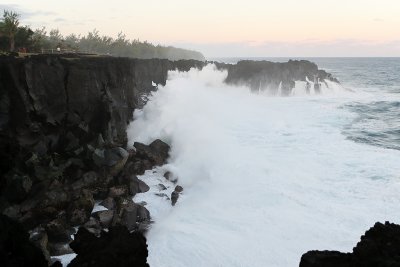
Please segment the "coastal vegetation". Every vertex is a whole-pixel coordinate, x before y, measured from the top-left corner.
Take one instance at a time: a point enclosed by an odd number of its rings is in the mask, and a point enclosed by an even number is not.
[[[127,38],[125,34],[121,32],[115,38],[105,35],[101,35],[99,31],[95,29],[89,32],[85,35],[70,34],[65,36],[57,29],[53,29],[49,30],[44,27],[34,30],[26,25],[20,25],[20,15],[12,11],[4,10],[3,17],[0,22],[0,51],[39,53],[55,53],[59,52],[70,53],[84,53],[148,59],[153,58],[158,58],[174,60],[185,59],[189,59],[204,60],[205,58],[200,52],[169,46],[156,45],[146,41],[142,41],[138,39],[131,40]]]

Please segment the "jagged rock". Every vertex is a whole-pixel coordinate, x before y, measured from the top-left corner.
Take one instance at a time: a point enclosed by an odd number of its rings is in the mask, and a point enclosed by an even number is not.
[[[111,197],[108,197],[99,204],[110,210],[114,210],[116,208],[116,204],[115,200]]]
[[[160,197],[164,197],[168,200],[170,200],[169,196],[167,194],[163,193],[155,193],[155,195]]]
[[[124,197],[128,195],[128,187],[124,185],[122,185],[118,186],[110,187],[108,196],[112,198],[117,197]]]
[[[179,192],[175,191],[174,190],[171,194],[171,203],[173,207],[176,203],[179,197]]]
[[[72,260],[68,267],[86,266],[107,267],[111,266],[128,267],[148,267],[147,260],[148,253],[145,236],[137,232],[131,233],[124,227],[120,226],[112,227],[108,232],[102,232],[100,237],[98,238],[93,235],[84,228],[80,228],[73,241],[70,246],[78,254],[76,258]]]
[[[117,174],[118,172],[122,170],[127,160],[128,160],[129,154],[126,150],[120,147],[112,147],[114,148],[102,149],[95,149],[92,156],[93,160],[97,166],[101,167],[102,166],[106,166],[111,168],[110,171],[113,175]]]
[[[3,210],[3,214],[10,218],[14,220],[18,220],[21,216],[20,206],[18,205],[13,205],[8,207]]]
[[[138,229],[138,224],[143,223],[147,224],[150,220],[150,214],[148,210],[144,207],[140,205],[133,203],[129,203],[127,206],[122,209],[121,224],[127,227],[128,230],[131,231]]]
[[[83,224],[89,219],[95,203],[93,196],[91,192],[87,190],[82,190],[81,192],[73,201],[69,206],[67,210],[67,219],[70,225],[75,226],[81,225]]]
[[[169,181],[173,182],[175,184],[177,183],[178,179],[174,176],[172,172],[168,171],[164,173],[163,177]]]
[[[22,226],[17,222],[10,219],[6,216],[0,214],[0,266],[5,267],[26,267],[30,266],[47,267],[48,263],[41,250],[34,245],[29,239],[29,235]]]
[[[58,242],[49,242],[48,245],[49,251],[51,256],[58,256],[62,255],[69,254],[73,253],[73,251],[70,247],[68,243],[62,242],[56,243]]]
[[[353,253],[343,253],[336,251],[310,251],[304,254],[301,258],[300,267],[378,267],[389,267],[400,266],[400,225],[394,224],[387,222],[384,224],[378,222],[363,235],[360,242],[353,249]]]
[[[97,236],[99,236],[101,232],[102,228],[99,221],[93,217],[88,218],[90,219],[82,226],[84,227],[91,233]]]
[[[149,191],[150,188],[146,183],[139,179],[135,175],[131,175],[129,178],[129,193],[133,196],[137,194],[138,193],[143,193]]]
[[[110,210],[103,210],[105,211],[100,211],[93,213],[93,217],[97,219],[102,227],[105,228],[109,228],[112,224],[114,216],[114,211]]]
[[[166,186],[160,183],[160,184],[157,185],[157,187],[159,190],[160,191],[166,190],[168,188]]]
[[[294,87],[295,85],[295,81],[303,81],[318,79],[321,81],[329,80],[335,82],[339,82],[332,75],[322,70],[319,70],[317,65],[306,60],[290,60],[284,63],[278,63],[266,61],[260,61],[244,60],[234,64],[215,63],[218,69],[228,69],[228,75],[225,82],[229,84],[235,84],[246,85],[252,89],[253,91],[266,90],[276,93],[281,86],[282,95],[289,95]]]
[[[179,193],[183,192],[183,187],[179,185],[176,186],[174,191],[178,192]]]
[[[35,228],[29,232],[29,240],[38,248],[39,248],[46,259],[46,260],[50,262],[50,254],[48,248],[48,237],[47,233],[43,227],[40,226]]]
[[[68,227],[65,221],[59,218],[53,220],[46,224],[45,228],[50,242],[57,243],[63,243],[61,242],[67,243],[71,241],[71,231]]]
[[[6,186],[2,193],[9,201],[14,202],[18,202],[23,200],[27,195],[31,189],[32,185],[32,180],[26,175],[19,175],[15,174],[8,177],[7,178],[6,182]]]
[[[149,145],[147,145],[137,142],[134,143],[134,147],[136,148],[136,154],[135,156],[142,159],[149,160],[152,164],[154,166],[159,166],[164,164],[167,160],[169,155],[169,151],[170,149],[169,145],[158,139],[154,141]]]

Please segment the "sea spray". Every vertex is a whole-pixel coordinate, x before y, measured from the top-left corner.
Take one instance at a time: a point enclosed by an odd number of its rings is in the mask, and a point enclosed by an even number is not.
[[[297,266],[303,253],[316,248],[349,251],[362,233],[375,222],[389,220],[398,223],[400,212],[398,208],[400,185],[398,181],[400,170],[398,163],[400,152],[353,142],[342,135],[342,129],[354,119],[354,114],[342,108],[344,104],[358,100],[358,94],[342,91],[309,96],[287,97],[272,97],[251,93],[248,88],[229,86],[223,83],[226,74],[209,65],[201,71],[193,70],[187,73],[171,72],[167,84],[152,95],[144,109],[135,113],[135,119],[128,131],[130,143],[137,141],[148,143],[158,137],[169,142],[172,148],[169,164],[163,167],[174,172],[185,189],[183,197],[176,206],[163,213],[157,213],[156,222],[148,234],[150,266]],[[146,180],[151,174],[147,173],[141,179]],[[153,203],[147,203],[151,212]]]

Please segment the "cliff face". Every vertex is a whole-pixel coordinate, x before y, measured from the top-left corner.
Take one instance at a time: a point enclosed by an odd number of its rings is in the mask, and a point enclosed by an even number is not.
[[[42,155],[46,154],[50,151],[62,153],[76,149],[81,145],[89,143],[100,135],[105,141],[122,145],[126,143],[126,127],[131,119],[134,109],[142,107],[146,96],[155,88],[152,83],[165,84],[167,77],[168,70],[175,69],[185,70],[202,63],[195,61],[182,61],[174,62],[156,59],[148,60],[142,60],[123,58],[101,57],[51,56],[47,55],[22,58],[4,57],[0,59],[0,95],[1,99],[0,122],[1,137],[9,141],[0,143],[4,146],[15,146],[23,150],[26,149]],[[3,175],[15,162],[3,161],[1,171]],[[9,158],[10,147],[2,147],[2,159]]]
[[[311,86],[310,82],[314,83],[314,88],[317,92],[320,89],[321,83],[326,83],[326,80],[338,83],[338,80],[328,73],[323,70],[320,70],[316,64],[306,60],[290,60],[284,63],[280,63],[265,61],[257,61],[245,60],[233,65],[216,63],[217,67],[219,68],[228,70],[228,75],[226,79],[226,83],[231,84],[237,84],[249,86],[254,91],[262,91],[267,90],[275,94],[281,86],[282,95],[290,95],[291,92],[295,85],[295,81],[304,81]]]

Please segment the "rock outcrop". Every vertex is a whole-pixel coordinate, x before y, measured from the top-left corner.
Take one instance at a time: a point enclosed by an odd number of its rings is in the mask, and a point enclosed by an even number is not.
[[[35,246],[29,239],[29,235],[22,226],[17,222],[10,219],[6,216],[0,214],[0,266],[5,267],[25,267],[32,266],[43,267],[47,267],[48,263],[45,257],[42,253],[40,249]]]
[[[261,61],[243,60],[245,61],[240,61],[236,64],[227,64],[215,63],[219,69],[228,69],[228,75],[225,82],[229,84],[245,85],[249,87],[254,91],[262,91],[267,90],[275,94],[276,94],[280,87],[282,95],[290,95],[290,94],[295,86],[295,81],[302,81],[307,82],[308,90],[309,90],[312,84],[316,92],[319,92],[322,83],[326,84],[326,80],[338,83],[338,80],[328,73],[323,70],[320,70],[316,64],[306,60],[290,60],[284,63],[279,63],[267,61]]]
[[[384,224],[378,222],[363,235],[357,245],[353,249],[353,253],[344,253],[337,251],[310,251],[304,254],[301,259],[300,267],[381,267],[391,267],[400,266],[400,225],[394,224],[387,222]]]
[[[84,228],[80,228],[78,232],[75,236],[75,240],[71,244],[72,249],[79,255],[67,266],[72,267],[84,266],[91,267],[107,267],[111,266],[128,267],[148,267],[147,261],[148,253],[146,241],[145,237],[140,233],[131,233],[124,227],[121,226],[110,228],[108,232],[102,232],[99,238],[97,237]]]
[[[45,256],[65,254],[71,251],[68,246],[75,226],[86,225],[97,234],[103,228],[115,225],[125,225],[131,230],[145,230],[150,221],[150,216],[146,208],[132,202],[131,198],[136,194],[148,190],[148,186],[135,176],[157,165],[165,163],[168,156],[169,146],[160,140],[156,140],[150,145],[137,143],[138,149],[130,151],[125,150],[127,139],[126,128],[131,119],[134,110],[143,106],[147,95],[156,88],[153,84],[166,84],[168,70],[172,69],[187,70],[191,67],[202,67],[202,62],[195,61],[141,60],[122,58],[81,56],[73,55],[40,55],[24,58],[0,56],[0,212],[19,222],[28,230],[32,231],[32,240],[43,252]],[[107,214],[91,215],[96,200],[102,200],[108,197],[116,204]]]

